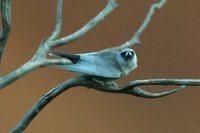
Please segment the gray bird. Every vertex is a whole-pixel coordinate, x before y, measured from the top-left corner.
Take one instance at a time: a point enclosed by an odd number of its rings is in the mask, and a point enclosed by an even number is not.
[[[125,76],[137,67],[137,58],[136,54],[134,50],[129,48],[126,48],[119,52],[120,51],[105,51],[95,52],[80,54],[72,54],[60,52],[52,52],[48,55],[55,56],[65,58],[71,61],[74,64],[66,65],[57,65],[54,67],[56,67],[74,72],[84,75],[93,79],[96,79],[105,82],[111,81],[115,79],[118,79]]]

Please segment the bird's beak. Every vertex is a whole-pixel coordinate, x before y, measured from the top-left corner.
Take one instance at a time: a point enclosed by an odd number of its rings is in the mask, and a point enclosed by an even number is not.
[[[126,52],[126,55],[124,56],[132,56],[132,52],[130,51]]]

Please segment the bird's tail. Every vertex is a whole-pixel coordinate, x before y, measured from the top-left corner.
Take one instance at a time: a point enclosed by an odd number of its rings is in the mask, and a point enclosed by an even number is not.
[[[67,53],[52,51],[54,52],[50,52],[49,55],[52,56],[56,56],[66,58],[73,62],[74,64],[78,62],[80,59],[80,55]]]

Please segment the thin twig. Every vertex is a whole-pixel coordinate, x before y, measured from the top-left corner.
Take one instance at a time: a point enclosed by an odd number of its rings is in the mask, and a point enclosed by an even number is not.
[[[55,30],[54,31],[48,39],[51,40],[53,40],[57,38],[60,33],[62,25],[62,7],[63,3],[62,0],[57,0],[57,6],[56,21]]]

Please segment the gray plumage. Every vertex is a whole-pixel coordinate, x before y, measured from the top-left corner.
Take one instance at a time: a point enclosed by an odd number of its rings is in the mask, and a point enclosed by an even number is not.
[[[84,75],[98,77],[106,79],[117,79],[126,76],[130,71],[134,70],[137,66],[137,57],[134,51],[134,50],[128,48],[121,51],[122,52],[114,51],[108,51],[96,52],[80,54],[71,54],[59,52],[51,52],[50,55],[58,56],[63,58],[67,58],[73,62],[73,64],[67,65],[56,65],[56,67],[74,72]]]

